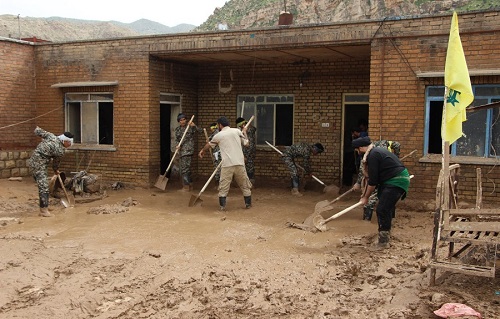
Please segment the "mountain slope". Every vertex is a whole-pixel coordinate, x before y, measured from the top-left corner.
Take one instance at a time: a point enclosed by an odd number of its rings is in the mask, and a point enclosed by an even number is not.
[[[373,19],[379,19],[404,16],[417,16],[448,13],[454,10],[461,12],[479,10],[500,9],[500,1],[496,0],[230,0],[221,8],[216,8],[203,24],[197,27],[187,24],[182,24],[175,27],[169,27],[153,21],[142,19],[129,24],[113,21],[95,21],[70,19],[57,17],[43,18],[18,17],[13,15],[0,15],[0,36],[15,38],[30,38],[34,37],[55,42],[66,41],[111,38],[196,31],[233,30],[271,27],[277,25],[280,13],[285,10],[293,14],[293,25],[304,25]]]
[[[477,10],[485,10],[495,8],[500,8],[499,0],[287,0],[231,0],[220,9],[216,10],[204,23],[195,29],[195,31],[209,31],[216,30],[220,24],[227,25],[227,29],[244,29],[274,26],[278,25],[279,15],[285,9],[293,15],[293,25],[302,25],[373,19],[382,19],[386,17],[403,16],[415,16],[444,13],[454,10],[458,12]]]

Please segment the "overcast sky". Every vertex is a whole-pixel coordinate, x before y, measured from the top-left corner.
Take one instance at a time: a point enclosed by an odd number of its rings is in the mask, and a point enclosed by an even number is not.
[[[87,20],[110,21],[117,21],[125,23],[130,23],[143,18],[160,23],[167,26],[172,27],[182,23],[192,24],[197,26],[203,23],[213,12],[216,7],[222,8],[228,0],[136,0],[134,1],[126,0],[10,0],[0,0],[0,15],[4,14],[19,15],[21,19],[24,17],[38,17],[42,18],[55,17],[61,17]]]

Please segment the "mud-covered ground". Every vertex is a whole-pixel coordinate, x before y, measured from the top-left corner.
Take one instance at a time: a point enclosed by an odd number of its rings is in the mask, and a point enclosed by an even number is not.
[[[415,193],[399,205],[392,233],[391,248],[384,250],[375,250],[377,223],[361,220],[362,210],[358,208],[328,223],[327,232],[312,232],[289,227],[289,223],[301,223],[314,212],[316,202],[333,199],[339,194],[326,194],[316,190],[307,190],[304,197],[293,197],[285,187],[257,187],[253,192],[253,208],[245,210],[240,190],[233,188],[228,198],[228,211],[218,212],[217,192],[210,186],[200,197],[203,201],[202,206],[188,207],[192,195],[196,196],[202,185],[197,185],[192,193],[179,192],[176,184],[168,184],[166,190],[130,188],[108,189],[106,198],[64,209],[57,199],[51,199],[55,217],[47,218],[38,217],[36,186],[30,177],[19,181],[0,180],[0,318],[334,318],[439,318],[432,312],[445,303],[463,303],[481,313],[483,318],[500,318],[500,279],[453,274],[444,277],[444,282],[429,287],[429,263],[433,228],[432,202],[418,201]],[[335,210],[323,213],[325,218],[357,202],[359,194],[351,194],[335,204]]]

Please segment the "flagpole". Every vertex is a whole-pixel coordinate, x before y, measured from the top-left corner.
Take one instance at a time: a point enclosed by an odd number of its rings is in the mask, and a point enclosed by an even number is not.
[[[443,190],[442,195],[442,200],[441,205],[443,210],[449,209],[449,187],[450,189],[449,180],[450,173],[449,170],[449,142],[442,138],[442,170],[443,174],[442,189]],[[446,115],[446,107],[448,91],[449,91],[447,86],[445,86],[443,106],[443,113],[442,130],[446,131]]]

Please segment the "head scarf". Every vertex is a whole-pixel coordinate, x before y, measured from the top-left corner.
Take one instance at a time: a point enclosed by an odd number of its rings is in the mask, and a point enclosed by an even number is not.
[[[70,132],[66,132],[58,136],[59,140],[61,140],[61,142],[68,141],[69,141],[71,145],[70,146],[73,144],[73,134],[70,133]]]

